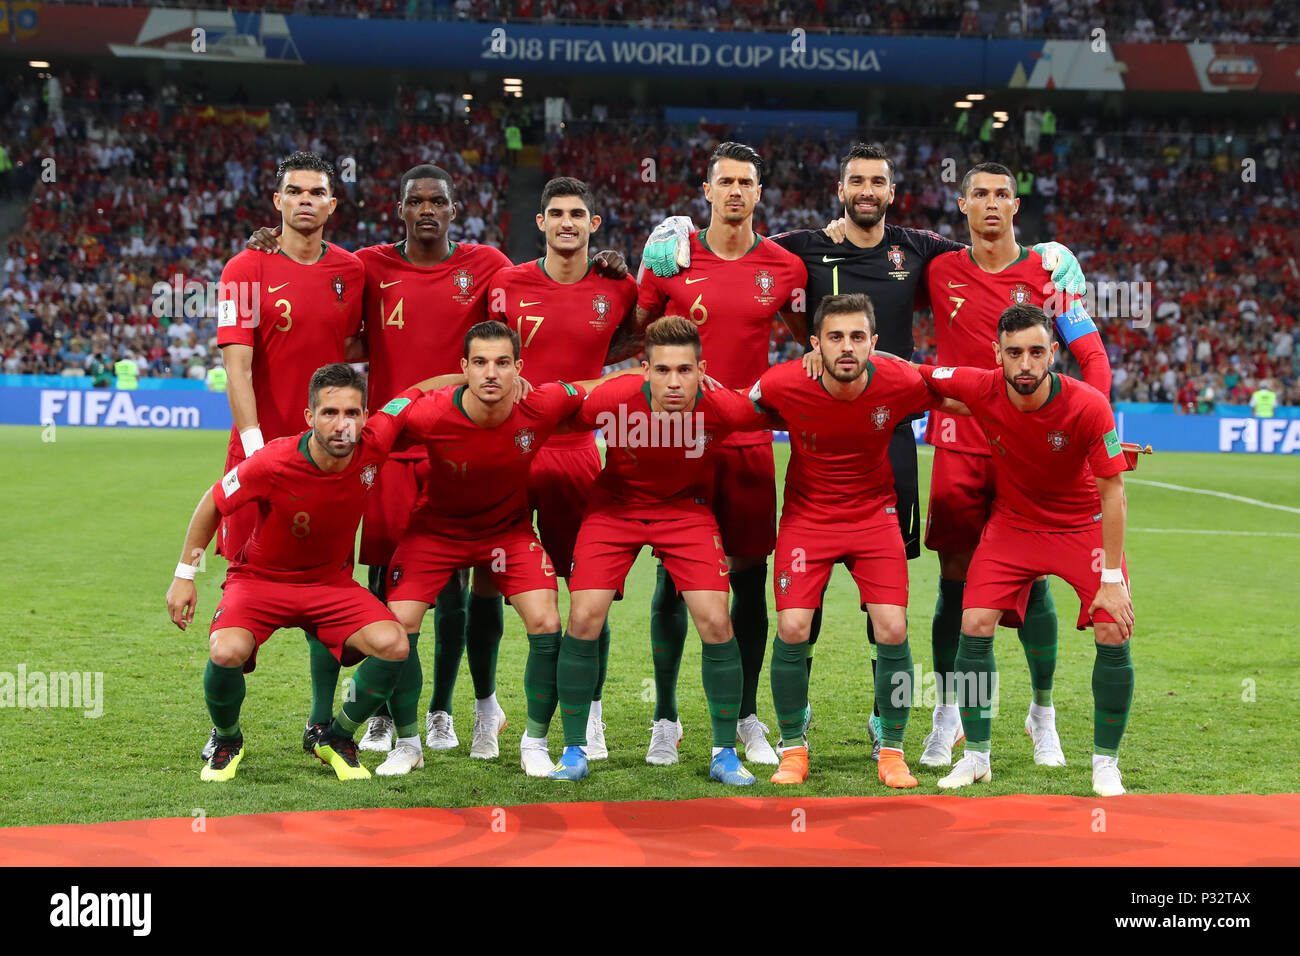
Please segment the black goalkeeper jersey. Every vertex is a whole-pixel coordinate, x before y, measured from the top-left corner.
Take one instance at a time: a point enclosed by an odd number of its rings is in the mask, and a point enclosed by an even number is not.
[[[931,259],[949,251],[965,248],[964,244],[946,239],[933,232],[896,226],[885,223],[883,241],[871,248],[860,248],[848,241],[834,242],[820,230],[800,230],[773,236],[772,240],[802,259],[808,270],[807,299],[807,317],[810,334],[813,313],[823,297],[832,294],[867,293],[874,307],[879,349],[909,360],[914,352],[913,313],[918,290],[924,295],[923,276],[925,267]]]

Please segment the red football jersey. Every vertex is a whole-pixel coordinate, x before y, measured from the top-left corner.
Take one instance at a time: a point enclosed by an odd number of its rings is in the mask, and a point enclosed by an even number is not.
[[[364,510],[365,500],[408,415],[423,404],[422,393],[413,388],[401,394],[367,420],[348,467],[336,473],[322,471],[309,456],[308,443],[311,432],[273,440],[251,458],[240,462],[212,487],[213,499],[220,514],[229,515],[247,503],[256,503],[259,510],[258,523],[238,563],[231,565],[230,574],[248,574],[267,580],[297,583],[310,583],[351,577],[356,533]]]
[[[534,383],[592,380],[600,377],[613,332],[634,308],[639,290],[631,275],[618,280],[597,275],[588,264],[587,274],[576,283],[562,284],[546,275],[543,258],[533,261],[501,270],[493,278],[488,299],[490,317],[504,322],[520,335],[524,377]],[[550,446],[585,446],[595,442],[591,431],[555,435]]]
[[[893,471],[887,453],[894,428],[912,415],[938,406],[942,402],[926,385],[920,375],[905,362],[878,356],[869,362],[867,387],[851,402],[833,397],[820,380],[809,380],[798,360],[771,367],[754,386],[749,396],[757,405],[777,412],[789,426],[792,452],[786,476],[782,524],[842,528],[877,521],[881,508],[896,508]]]
[[[525,402],[515,402],[509,417],[500,425],[488,428],[471,421],[462,404],[466,386],[449,387],[436,392],[408,417],[403,440],[419,441],[426,447],[432,470],[423,497],[411,522],[411,531],[470,541],[503,532],[529,519],[527,492],[529,471],[535,453],[560,423],[579,409],[586,394],[581,387],[559,382],[542,385],[531,392]]]
[[[649,385],[642,376],[624,375],[607,382],[591,392],[574,421],[587,428],[602,428],[607,445],[605,466],[597,478],[587,513],[605,509],[621,517],[662,519],[683,512],[712,515],[707,504],[706,479],[710,476],[712,450],[725,442],[727,434],[768,425],[767,415],[741,394],[729,390],[701,391],[692,410],[674,420],[651,412]]]
[[[767,370],[772,317],[807,285],[807,269],[801,259],[770,240],[758,235],[754,247],[739,260],[722,260],[707,247],[707,229],[691,235],[691,268],[670,278],[660,278],[647,269],[641,279],[637,305],[652,313],[678,314],[691,318],[699,328],[707,373],[729,388],[748,388]],[[758,444],[772,440],[769,431],[734,433],[724,442],[728,445]]]
[[[1015,527],[1035,531],[1070,531],[1088,529],[1100,520],[1101,505],[1094,476],[1111,477],[1126,469],[1110,405],[1101,393],[1087,384],[1052,372],[1052,393],[1046,404],[1031,413],[1021,412],[1010,401],[1001,369],[943,368],[924,366],[918,371],[936,393],[963,401],[989,440],[995,473],[994,515],[1001,515]]]
[[[222,272],[217,326],[219,345],[239,344],[253,346],[252,377],[259,426],[265,442],[302,433],[310,377],[320,366],[344,360],[346,339],[360,331],[364,268],[358,257],[335,245],[322,242],[322,258],[311,264],[301,264],[281,253],[269,254],[245,249],[227,262]],[[227,464],[243,460],[244,456],[237,429],[232,427]]]
[[[432,268],[415,266],[404,257],[405,241],[362,248],[357,254],[366,269],[363,330],[369,351],[369,408],[380,408],[397,392],[429,377],[460,372],[464,336],[470,327],[488,318],[488,288],[497,271],[510,266],[509,258],[493,246],[454,243],[447,259]]]
[[[1021,258],[997,273],[986,272],[976,263],[969,248],[945,253],[929,261],[926,274],[927,290],[935,319],[939,366],[997,368],[993,349],[999,317],[1010,305],[1029,304],[1041,307],[1055,292],[1049,275],[1043,268],[1040,254],[1021,246]],[[973,418],[936,412],[929,417],[925,439],[931,445],[974,454],[990,455],[989,443]],[[1108,396],[1111,377],[1109,361],[1097,332],[1079,337],[1067,345],[1079,360],[1085,381]]]

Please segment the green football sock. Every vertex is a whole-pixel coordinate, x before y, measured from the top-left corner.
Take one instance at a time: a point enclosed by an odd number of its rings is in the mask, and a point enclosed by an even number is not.
[[[1117,646],[1096,643],[1096,655],[1092,677],[1092,687],[1094,698],[1094,753],[1101,755],[1118,756],[1118,748],[1129,718],[1135,682],[1135,673],[1130,650],[1130,642],[1126,642]]]
[[[534,738],[545,738],[557,704],[558,657],[561,647],[561,636],[559,631],[539,634],[528,634],[528,650],[524,673],[524,685],[526,696],[526,734]]]
[[[956,705],[956,695],[953,681],[960,634],[963,598],[965,582],[940,578],[931,632],[932,664],[939,685],[940,703],[944,705]]]
[[[209,660],[203,676],[204,697],[212,722],[220,737],[232,738],[240,735],[239,713],[246,691],[245,680],[241,664],[231,667],[219,665]]]
[[[556,678],[565,746],[587,746],[586,732],[593,692],[599,669],[599,651],[596,641],[579,640],[566,632],[562,638],[555,634],[559,648]],[[531,730],[531,711],[529,736],[546,736],[536,734]]]
[[[602,626],[597,642],[598,650],[598,663],[599,667],[593,697],[593,702],[601,700],[604,682],[606,678],[611,636],[608,619],[606,618]]]
[[[1047,580],[1035,580],[1032,584],[1022,626],[1017,631],[1024,650],[1029,669],[1034,704],[1044,707],[1053,706],[1052,692],[1057,658],[1058,636],[1058,623],[1053,600]]]
[[[656,586],[652,599],[650,615],[650,632],[656,696],[654,721],[665,719],[674,721],[678,719],[676,691],[679,670],[687,635],[688,619],[687,609],[664,565],[660,562],[656,568]]]
[[[371,717],[382,703],[391,696],[397,684],[405,665],[405,660],[397,661],[368,656],[358,668],[352,678],[352,700],[345,700],[328,731],[331,735],[352,737],[359,726]]]
[[[704,643],[702,653],[702,679],[711,719],[713,735],[713,747],[734,748],[736,744],[736,733],[743,683],[741,655],[737,640],[733,638],[724,643],[716,644]]]
[[[965,749],[969,751],[989,753],[991,745],[991,724],[993,705],[996,696],[997,674],[993,648],[993,636],[977,637],[961,632],[955,664],[955,681],[958,705],[966,738]]]
[[[433,614],[434,639],[433,678],[433,691],[428,711],[452,713],[454,691],[466,641],[466,611],[469,595],[468,587],[462,587],[459,574],[453,574],[449,582],[437,596]]]
[[[740,707],[740,715],[746,717],[757,713],[757,694],[768,638],[768,617],[766,597],[767,565],[731,572],[730,581],[733,596],[730,613],[735,639],[741,658],[743,680]]]
[[[504,599],[500,596],[484,597],[470,594],[466,631],[466,644],[469,668],[476,699],[481,700],[491,696],[495,691],[495,680],[499,648],[504,629]]]
[[[878,644],[879,679],[875,682],[875,700],[881,716],[881,738],[882,746],[902,749],[913,693],[914,671],[909,642],[905,639],[900,645]]]
[[[802,739],[804,719],[808,701],[809,673],[805,659],[810,647],[807,642],[786,643],[778,637],[773,637],[771,662],[769,672],[774,707],[777,713],[781,741],[789,746],[799,746]]]
[[[312,724],[329,723],[333,716],[335,699],[340,668],[339,660],[311,633],[305,633],[309,650],[309,667],[312,689],[311,706],[308,721]]]
[[[419,700],[423,683],[423,673],[418,651],[419,632],[408,634],[409,653],[390,700],[390,710],[396,726],[396,737],[405,737],[418,736],[420,732],[419,715]]]

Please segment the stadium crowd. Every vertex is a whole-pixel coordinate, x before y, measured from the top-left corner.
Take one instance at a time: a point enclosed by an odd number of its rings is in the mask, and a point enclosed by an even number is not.
[[[536,20],[545,23],[603,24],[652,29],[688,29],[785,32],[799,26],[810,32],[1003,36],[1008,37],[1080,37],[1101,26],[1112,32],[1113,38],[1135,43],[1159,40],[1245,42],[1254,38],[1293,38],[1300,35],[1300,19],[1289,5],[1260,0],[1028,0],[1024,3],[993,0],[927,0],[918,4],[893,0],[635,0],[292,0],[216,2],[212,0],[91,0],[97,4],[221,9],[338,16],[476,21]]]
[[[458,179],[462,207],[452,238],[503,245],[509,226],[505,125],[520,122],[502,103],[470,103],[425,88],[399,89],[391,109],[328,97],[319,103],[213,108],[192,90],[110,90],[91,77],[63,79],[61,103],[44,103],[15,80],[6,86],[0,139],[28,178],[3,187],[31,190],[24,223],[7,241],[0,287],[0,371],[84,375],[105,379],[114,360],[132,358],[145,376],[203,377],[216,362],[214,308],[202,298],[154,297],[155,284],[212,284],[253,228],[273,218],[266,198],[277,158],[297,148],[357,160],[354,182],[341,167],[340,204],[325,234],[348,249],[398,238],[391,202],[393,185],[403,169],[424,161],[444,166]],[[1059,240],[1076,250],[1087,276],[1099,288],[1092,306],[1112,356],[1116,400],[1185,403],[1188,387],[1221,403],[1243,404],[1264,379],[1272,379],[1281,404],[1300,405],[1300,335],[1292,303],[1300,300],[1300,212],[1292,201],[1300,176],[1283,158],[1297,146],[1299,118],[1293,113],[1252,129],[1205,123],[1200,131],[1162,119],[1063,117],[1054,136],[1020,116],[998,128],[934,114],[925,126],[876,126],[861,135],[885,143],[895,159],[897,194],[888,221],[966,240],[966,226],[957,208],[952,170],[993,159],[1022,172],[1021,241]],[[834,215],[838,160],[847,142],[838,135],[665,126],[653,111],[611,119],[602,107],[550,134],[542,154],[546,175],[579,174],[591,184],[604,222],[598,244],[622,252],[634,268],[649,230],[667,214],[709,218],[700,189],[704,158],[715,142],[741,134],[761,150],[767,164],[755,227],[763,235],[819,226]],[[934,359],[934,323],[925,312],[917,325],[918,361]],[[801,351],[776,320],[769,357],[775,362]],[[54,159],[52,183],[39,180],[46,159]],[[453,109],[469,122],[444,122]]]

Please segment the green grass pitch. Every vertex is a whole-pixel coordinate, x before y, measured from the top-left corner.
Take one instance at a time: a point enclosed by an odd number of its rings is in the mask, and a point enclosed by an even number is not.
[[[207,633],[224,562],[210,556],[194,628],[182,634],[167,619],[163,600],[194,503],[219,472],[227,438],[218,432],[167,432],[61,427],[49,442],[36,427],[0,427],[5,492],[0,541],[0,672],[103,672],[103,714],[93,719],[72,708],[0,708],[0,826],[252,812],[394,806],[493,806],[565,800],[677,799],[734,794],[707,780],[708,723],[700,681],[698,641],[689,640],[679,690],[686,735],[677,767],[651,768],[643,762],[652,710],[647,607],[654,575],[644,552],[612,617],[613,644],[604,700],[611,757],[578,786],[525,778],[517,762],[523,722],[523,627],[508,609],[497,691],[510,720],[497,762],[468,759],[473,693],[464,663],[457,689],[456,718],[463,745],[458,752],[426,755],[427,767],[407,777],[343,784],[299,746],[308,700],[307,656],[301,631],[280,631],[263,649],[242,711],[247,753],[232,784],[203,784],[197,753],[210,728],[200,692]],[[1300,667],[1294,612],[1300,513],[1131,482],[1127,549],[1137,611],[1135,703],[1120,759],[1126,786],[1135,793],[1266,793],[1294,790]],[[1078,600],[1059,581],[1052,584],[1062,628],[1056,699],[1067,768],[1035,768],[1022,724],[1029,697],[1024,656],[1012,631],[998,632],[1002,712],[994,724],[994,780],[975,794],[1048,793],[1090,795],[1092,643],[1072,627]],[[865,736],[872,692],[865,627],[847,571],[835,571],[813,674],[812,776],[806,785],[780,794],[899,796],[878,783]],[[1288,457],[1162,454],[1143,460],[1136,478],[1218,491],[1300,509],[1300,462]],[[937,562],[928,552],[911,564],[911,642],[917,663],[927,671]],[[906,744],[923,793],[934,793],[939,772],[918,767],[931,699],[914,709]],[[761,718],[775,725],[765,670],[759,700]],[[759,782],[747,795],[776,795],[759,766]],[[922,449],[922,496],[927,494],[929,451]],[[777,444],[778,474],[783,473],[789,446]]]

